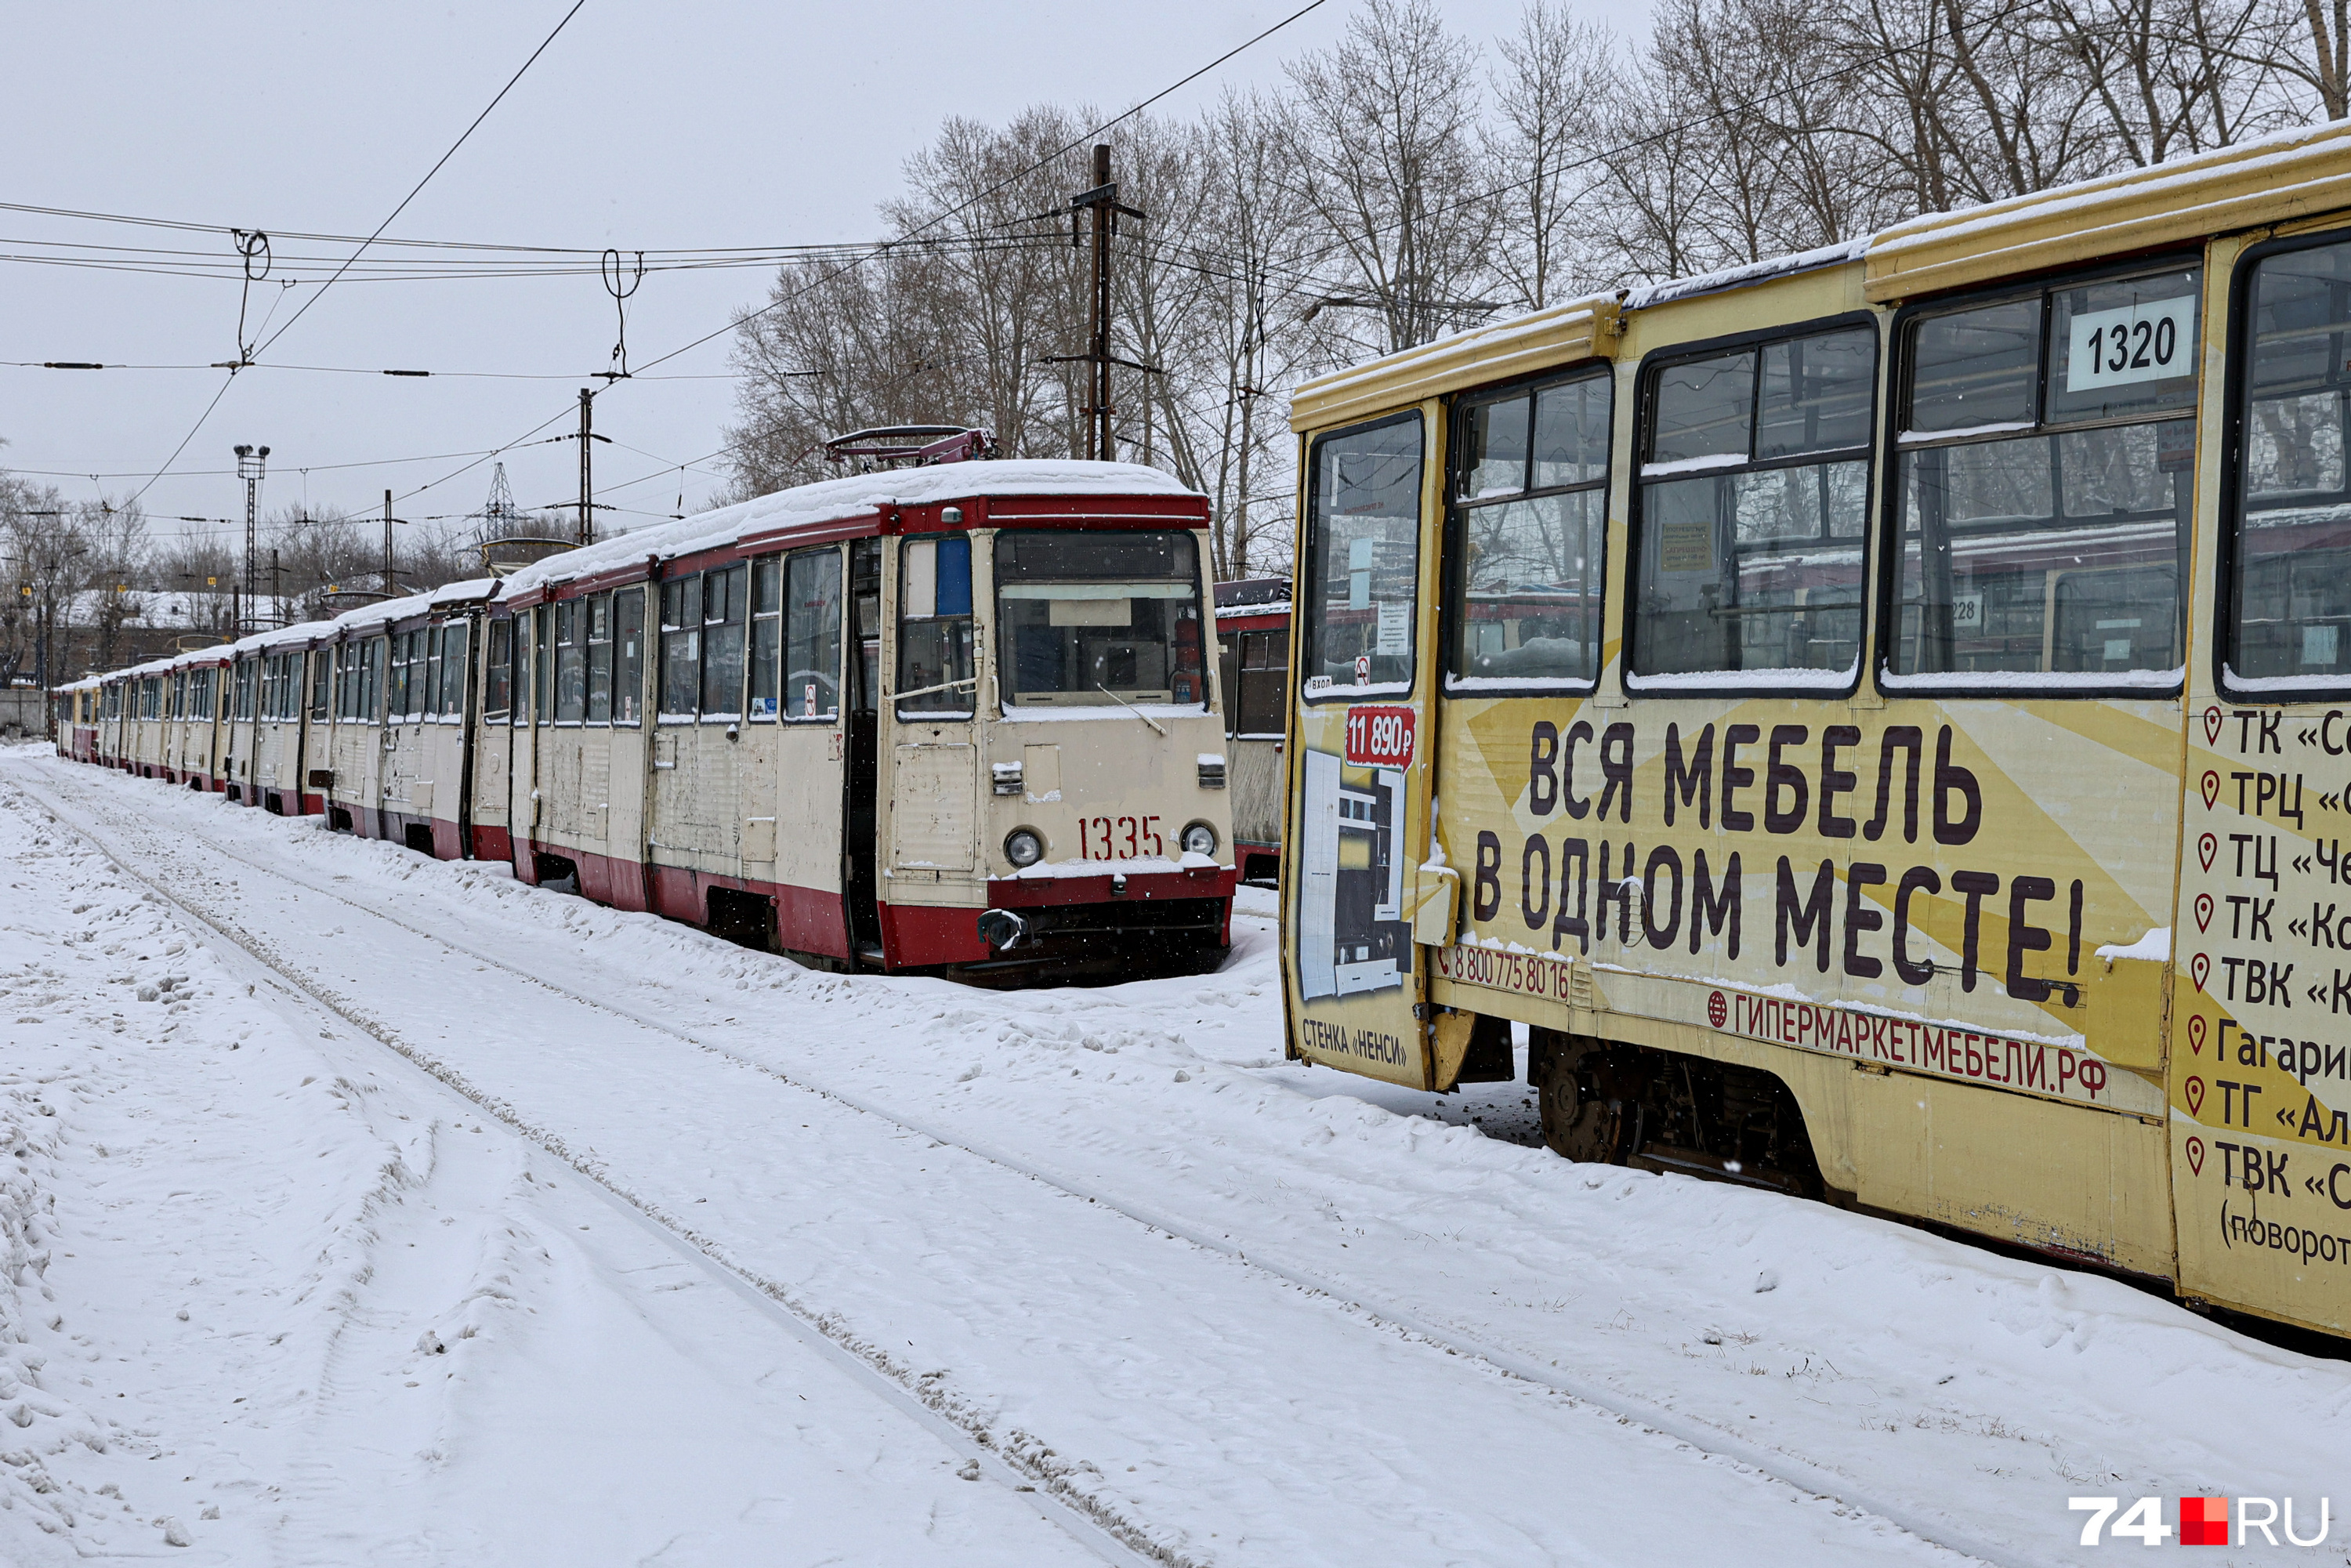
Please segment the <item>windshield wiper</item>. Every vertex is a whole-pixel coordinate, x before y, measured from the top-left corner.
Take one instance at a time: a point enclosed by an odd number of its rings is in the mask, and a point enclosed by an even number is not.
[[[1152,717],[1106,686],[1098,684],[1098,689],[1110,695],[1163,737],[1166,737],[1169,732]]]

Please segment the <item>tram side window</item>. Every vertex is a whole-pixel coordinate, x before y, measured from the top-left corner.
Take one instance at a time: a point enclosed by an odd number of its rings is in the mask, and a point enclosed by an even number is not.
[[[255,716],[255,682],[257,661],[253,659],[239,660],[235,666],[232,707],[232,718],[241,721],[249,720]]]
[[[660,716],[665,720],[676,718],[691,719],[696,713],[699,693],[700,642],[702,632],[702,578],[691,575],[662,584]]]
[[[643,612],[646,590],[640,587],[616,591],[613,597],[614,643],[614,676],[613,716],[615,724],[632,727],[641,723],[644,665]]]
[[[553,685],[552,674],[555,613],[553,606],[542,604],[534,612],[534,647],[532,669],[533,710],[537,723],[543,726],[553,722]]]
[[[782,691],[786,716],[791,719],[834,720],[838,716],[842,622],[841,555],[837,547],[793,554],[788,562],[785,589],[786,617]]]
[[[2351,686],[2351,473],[2346,473],[2351,425],[2351,244],[2337,242],[2268,256],[2257,263],[2252,278],[2247,333],[2235,351],[2251,358],[2242,373],[2241,471],[2236,477],[2231,613],[2224,641],[2225,679],[2231,688],[2250,694],[2281,694]]]
[[[555,723],[559,726],[576,726],[583,720],[585,707],[586,680],[585,618],[581,600],[561,601],[554,606],[554,659]]]
[[[1422,416],[1413,413],[1324,437],[1313,446],[1302,622],[1304,643],[1301,670],[1310,697],[1327,687],[1333,695],[1408,690],[1413,678],[1423,448]]]
[[[772,558],[753,563],[751,570],[750,640],[747,674],[748,691],[747,715],[752,722],[772,722],[778,717],[778,687],[781,622],[781,558]]]
[[[1284,733],[1286,715],[1284,696],[1288,674],[1289,632],[1285,630],[1242,632],[1234,733],[1245,737],[1280,738]]]
[[[1452,626],[1447,685],[1452,689],[1596,679],[1600,635],[1612,380],[1604,370],[1566,382],[1468,402],[1455,414],[1461,443],[1455,465],[1450,547],[1454,553]]]
[[[743,714],[747,597],[747,566],[739,566],[707,572],[703,576],[704,620],[701,680],[701,716],[706,720],[736,720]]]
[[[386,664],[388,638],[377,635],[364,643],[364,654],[361,664],[361,719],[376,723],[382,710],[380,706]]]
[[[592,725],[610,725],[611,715],[613,653],[610,593],[594,594],[585,601],[587,661],[586,721]]]
[[[310,717],[314,722],[325,723],[331,717],[332,651],[329,648],[321,648],[308,654],[310,664]]]
[[[415,657],[416,632],[394,632],[388,639],[389,664],[387,714],[395,722],[410,717],[412,685],[421,688],[422,682],[412,683],[412,666]]]
[[[1868,443],[1877,334],[1864,327],[1809,334],[1670,363],[1652,372],[1637,497],[1637,583],[1631,612],[1633,685],[1689,685],[1687,676],[1733,677],[1732,685],[1842,685],[1856,674],[1862,619],[1863,547],[1870,474]]]
[[[509,619],[489,621],[486,664],[483,716],[486,721],[508,717],[512,703],[512,667],[513,622]]]
[[[422,707],[424,718],[434,719],[450,716],[452,711],[444,699],[449,662],[445,654],[453,627],[445,623],[423,630],[424,655],[421,701],[412,702],[412,708]]]
[[[416,644],[412,653],[412,692],[408,707],[412,721],[434,719],[441,714],[440,685],[443,669],[445,626],[427,626],[415,632]]]
[[[465,710],[467,658],[469,630],[465,622],[445,623],[441,629],[442,658],[437,711],[444,721],[462,720]]]
[[[901,546],[900,623],[896,706],[901,717],[969,718],[974,710],[976,686],[972,624],[971,544],[967,534],[904,541]]]
[[[2066,285],[1921,318],[1907,330],[1897,407],[1904,409],[1896,484],[1901,511],[1898,590],[1886,657],[1889,685],[2053,689],[2115,685],[2160,689],[2178,684],[2182,664],[2180,578],[2192,496],[2199,268],[2177,268]]]

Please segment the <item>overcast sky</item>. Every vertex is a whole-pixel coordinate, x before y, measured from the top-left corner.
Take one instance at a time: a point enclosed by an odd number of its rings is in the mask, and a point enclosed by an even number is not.
[[[953,114],[998,123],[1032,102],[1091,100],[1113,111],[1151,95],[1297,8],[1225,0],[1174,5],[1033,0],[1019,7],[907,0],[874,5],[671,5],[592,0],[388,232],[396,236],[630,249],[863,240],[880,233],[875,204],[900,190],[900,167]],[[269,229],[363,235],[374,229],[537,46],[569,0],[458,9],[249,2],[230,6],[156,3],[29,6],[11,12],[0,202]],[[172,516],[242,517],[230,446],[246,441],[273,447],[263,505],[374,509],[390,486],[403,517],[477,510],[491,477],[487,464],[444,479],[462,459],[332,467],[492,448],[559,414],[546,434],[573,427],[577,387],[609,362],[615,311],[597,277],[340,283],[228,391],[168,475],[144,494],[159,534],[191,530]],[[58,486],[71,500],[134,493],[187,434],[225,377],[214,370],[79,372],[0,367],[0,464]],[[204,365],[236,355],[237,283],[9,262],[0,318],[0,359]],[[598,480],[613,527],[694,507],[724,476],[714,465],[678,474],[718,447],[732,408],[725,336],[598,401]],[[763,298],[766,272],[654,274],[630,304],[630,354],[641,363],[726,324],[731,308]],[[1196,111],[1226,86],[1278,83],[1283,61],[1339,37],[1353,0],[1326,5],[1161,105],[1161,113]],[[0,212],[0,255],[22,258],[45,241],[228,252],[227,237]],[[518,502],[562,502],[577,492],[572,445],[526,446],[505,456]],[[1453,25],[1483,41],[1515,25],[1518,0],[1450,0]],[[277,365],[495,371],[550,379],[400,379],[267,368]],[[262,284],[251,308],[281,326],[316,289]],[[340,255],[332,246],[279,240],[280,252]]]

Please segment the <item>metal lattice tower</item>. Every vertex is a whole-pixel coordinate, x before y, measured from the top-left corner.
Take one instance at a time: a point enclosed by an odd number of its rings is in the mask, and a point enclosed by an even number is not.
[[[479,542],[517,537],[526,532],[524,514],[514,501],[504,466],[501,462],[495,465],[489,496],[480,515],[482,526],[479,535]]]

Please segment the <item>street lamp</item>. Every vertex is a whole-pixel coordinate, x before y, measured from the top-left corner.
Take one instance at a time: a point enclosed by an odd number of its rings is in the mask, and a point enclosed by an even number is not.
[[[232,448],[237,460],[237,476],[245,483],[246,490],[246,566],[243,594],[245,612],[252,617],[258,630],[258,616],[252,614],[257,593],[257,492],[266,472],[266,462],[271,448],[239,443]],[[241,616],[234,629],[241,635],[246,631]]]

